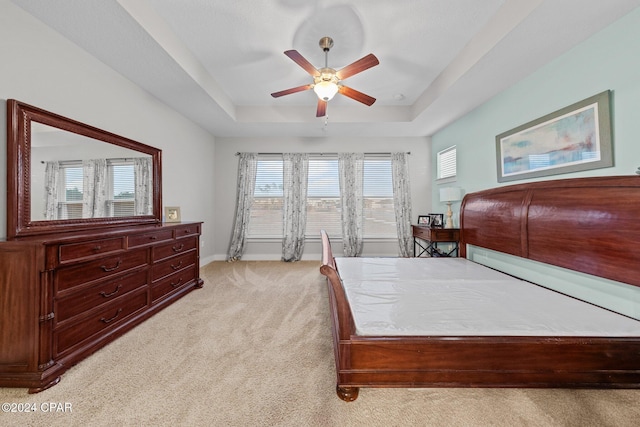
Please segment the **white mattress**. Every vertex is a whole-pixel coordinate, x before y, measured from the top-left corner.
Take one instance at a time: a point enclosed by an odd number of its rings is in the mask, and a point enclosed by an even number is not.
[[[381,335],[392,336],[406,335],[435,336],[453,335],[458,336],[618,336],[640,336],[640,322],[611,312],[544,288],[509,276],[463,258],[336,258],[337,267],[351,307],[358,335],[367,336]]]

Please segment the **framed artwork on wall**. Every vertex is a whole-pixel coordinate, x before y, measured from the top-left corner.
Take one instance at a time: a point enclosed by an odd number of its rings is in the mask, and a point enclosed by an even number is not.
[[[496,136],[497,176],[499,182],[504,182],[613,166],[611,121],[610,112],[610,91],[606,91],[573,104]]]

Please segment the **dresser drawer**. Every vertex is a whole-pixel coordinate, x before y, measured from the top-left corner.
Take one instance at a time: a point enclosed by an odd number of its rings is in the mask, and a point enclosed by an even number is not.
[[[144,309],[148,306],[148,296],[147,287],[135,293],[124,298],[119,298],[104,306],[99,310],[71,325],[54,330],[54,357],[58,357],[84,341],[117,325],[132,315]]]
[[[124,236],[119,238],[112,238],[72,244],[64,244],[59,246],[59,257],[60,263],[65,263],[85,259],[108,254],[125,250],[125,240]]]
[[[152,232],[143,234],[129,236],[128,240],[128,244],[129,248],[133,248],[142,246],[161,242],[173,239],[173,230],[169,229],[163,229]]]
[[[152,257],[154,262],[160,260],[182,253],[195,249],[197,247],[198,241],[197,237],[190,237],[188,238],[180,239],[168,244],[160,245],[156,246],[152,248],[153,253]]]
[[[56,291],[60,291],[99,279],[126,272],[133,269],[148,265],[148,250],[141,249],[136,251],[127,252],[120,255],[113,256],[72,266],[60,268],[55,275]]]
[[[128,274],[106,282],[99,283],[79,292],[74,292],[64,297],[55,300],[54,305],[54,309],[56,324],[62,323],[67,320],[95,307],[108,303],[119,297],[146,285],[148,278],[148,270],[144,269],[132,274]]]
[[[200,235],[200,224],[184,224],[175,228],[175,238],[179,239],[179,238],[196,235]]]
[[[196,267],[194,263],[188,267],[162,279],[153,285],[151,291],[151,298],[153,303],[165,296],[193,281],[196,277]]]
[[[159,279],[169,275],[196,263],[197,259],[197,251],[191,251],[152,265],[152,281],[154,282]]]

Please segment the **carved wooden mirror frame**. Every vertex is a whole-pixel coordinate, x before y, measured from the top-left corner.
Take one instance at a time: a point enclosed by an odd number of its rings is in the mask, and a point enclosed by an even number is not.
[[[88,229],[129,225],[155,224],[161,222],[162,218],[161,150],[135,141],[26,104],[9,98],[7,105],[7,239],[14,239],[22,237]],[[69,132],[121,147],[151,156],[153,165],[152,180],[152,215],[53,220],[32,220],[31,211],[31,127],[33,121]]]

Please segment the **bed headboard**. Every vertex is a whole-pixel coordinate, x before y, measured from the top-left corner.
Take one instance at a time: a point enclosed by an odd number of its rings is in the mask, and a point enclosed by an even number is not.
[[[466,256],[466,245],[469,244],[633,285],[640,287],[640,176],[621,176],[617,177],[595,177],[546,181],[501,187],[468,194],[464,197],[461,208],[461,256]]]

